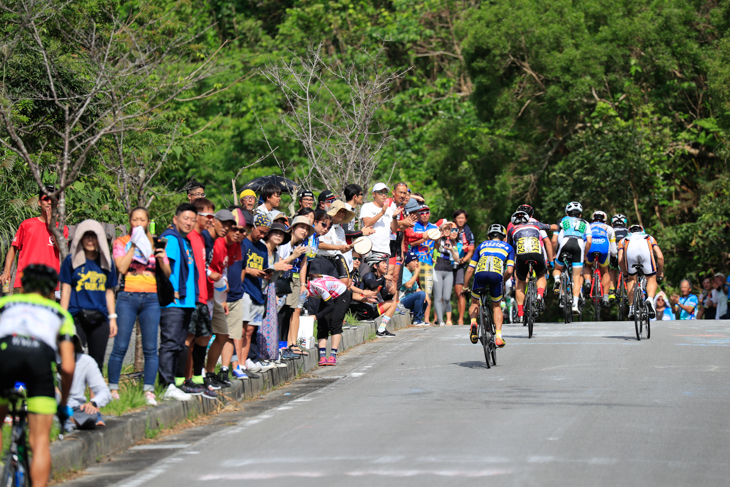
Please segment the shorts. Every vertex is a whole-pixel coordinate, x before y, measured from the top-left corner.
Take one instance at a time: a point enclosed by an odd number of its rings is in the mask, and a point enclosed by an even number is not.
[[[461,264],[453,271],[454,275],[454,285],[464,285],[465,277],[465,269],[468,264]]]
[[[253,302],[250,295],[246,293],[244,293],[242,300],[243,307],[242,322],[246,322],[248,325],[259,326],[262,324],[266,308],[265,304],[258,304]],[[229,332],[230,330],[230,318],[229,320]],[[229,310],[229,318],[231,313]]]
[[[489,292],[492,302],[497,303],[501,301],[503,296],[503,276],[496,272],[479,272],[475,274],[472,286],[472,298],[479,299],[479,295],[473,292],[480,289],[489,288]]]
[[[349,274],[348,267],[345,258],[341,254],[334,257],[325,257],[319,256],[312,260],[308,272],[309,274],[326,275],[340,279],[349,279]]]
[[[600,237],[596,238],[598,239],[594,239],[589,251],[589,254],[586,259],[587,262],[592,264],[595,261],[594,254],[597,253],[599,254],[598,259],[598,263],[600,267],[604,267],[608,266],[610,259],[609,249],[609,245],[607,239]]]
[[[244,298],[233,302],[228,302],[229,312],[227,316],[225,316],[227,323],[227,330],[229,338],[238,340],[242,338],[243,334],[243,321],[244,307],[243,303],[244,299],[248,295],[244,294]]]
[[[207,304],[197,303],[196,307],[191,316],[191,319],[188,328],[188,333],[192,334],[196,337],[204,337],[211,336],[213,333],[210,312]]]
[[[365,303],[354,301],[349,306],[350,311],[354,312],[356,317],[358,320],[369,321],[374,320],[383,314],[383,303]]]
[[[301,309],[306,301],[307,295],[306,290],[302,289],[300,278],[299,274],[294,274],[292,279],[291,284],[292,293],[286,296],[285,304],[292,309]]]
[[[560,240],[556,259],[556,263],[562,266],[567,265],[561,260],[563,257],[563,252],[567,252],[571,254],[571,258],[570,260],[573,268],[582,268],[583,266],[585,243],[584,241],[573,237],[567,237]]]
[[[419,285],[426,294],[430,296],[433,290],[433,280],[434,270],[433,265],[427,264],[422,262],[420,263],[419,278]]]
[[[52,415],[56,413],[57,409],[52,364],[55,360],[55,353],[52,348],[43,342],[29,337],[17,336],[8,336],[0,339],[0,392],[12,389],[16,382],[23,382],[26,386],[27,403],[28,411],[32,413]],[[0,397],[0,406],[7,406],[10,402],[6,399]]]
[[[529,266],[528,261],[534,261],[533,269],[538,276],[543,275],[547,269],[543,254],[540,252],[533,252],[529,253],[518,254],[515,259],[515,274],[518,280],[522,281],[526,281],[528,277]]]
[[[652,276],[656,274],[657,270],[653,251],[647,242],[647,240],[630,241],[626,242],[624,249],[628,272],[630,276],[636,275],[638,271],[633,266],[637,264],[643,265],[643,273],[647,276]]]
[[[213,314],[211,322],[212,322],[212,330],[213,334],[218,335],[227,335],[229,330],[227,319],[224,308],[221,304],[214,300],[211,300],[214,302],[212,304]]]

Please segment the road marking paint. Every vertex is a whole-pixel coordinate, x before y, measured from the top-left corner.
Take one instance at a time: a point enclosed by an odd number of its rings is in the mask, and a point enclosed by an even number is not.
[[[164,444],[150,444],[134,446],[129,450],[152,450],[175,449],[181,449],[189,447],[192,444],[188,443],[170,443]]]

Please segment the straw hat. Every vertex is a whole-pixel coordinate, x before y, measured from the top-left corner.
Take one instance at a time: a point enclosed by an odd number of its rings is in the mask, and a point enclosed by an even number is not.
[[[295,218],[291,223],[290,229],[291,227],[292,231],[296,225],[301,224],[305,225],[307,229],[308,233],[307,238],[311,237],[314,232],[314,228],[311,224],[310,220],[307,216],[300,215]]]
[[[326,213],[333,218],[340,210],[345,210],[347,216],[340,223],[349,223],[355,216],[355,212],[348,209],[346,204],[340,200],[335,200],[332,204],[331,209]]]

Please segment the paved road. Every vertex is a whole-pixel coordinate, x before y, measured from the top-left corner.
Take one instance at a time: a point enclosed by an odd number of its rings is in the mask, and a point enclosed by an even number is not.
[[[653,326],[651,339],[637,342],[630,323],[539,324],[531,341],[522,326],[505,326],[506,347],[498,352],[498,367],[485,369],[481,347],[469,344],[466,327],[411,329],[399,332],[396,339],[366,344],[344,355],[339,366],[318,371],[322,386],[225,427],[195,442],[179,444],[153,465],[120,476],[122,486],[178,487],[185,485],[243,486],[400,485],[409,486],[440,485],[728,485],[730,473],[730,322],[666,323]],[[124,458],[103,468],[124,470]],[[100,484],[91,477],[74,484]]]

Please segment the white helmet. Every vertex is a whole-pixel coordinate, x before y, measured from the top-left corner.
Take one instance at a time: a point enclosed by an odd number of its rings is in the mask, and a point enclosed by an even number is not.
[[[489,227],[488,232],[488,237],[492,238],[496,235],[497,235],[503,238],[506,237],[506,230],[504,226],[500,224],[493,224]]]
[[[516,211],[511,217],[511,221],[513,225],[516,225],[525,224],[529,222],[529,216],[526,212],[522,211]]]
[[[607,215],[605,212],[598,210],[600,211],[594,211],[592,217],[592,221],[595,222],[601,222],[606,223],[607,219]]]
[[[571,202],[566,206],[565,211],[566,215],[570,215],[571,212],[576,212],[580,214],[582,214],[582,205],[578,202],[575,201]]]

